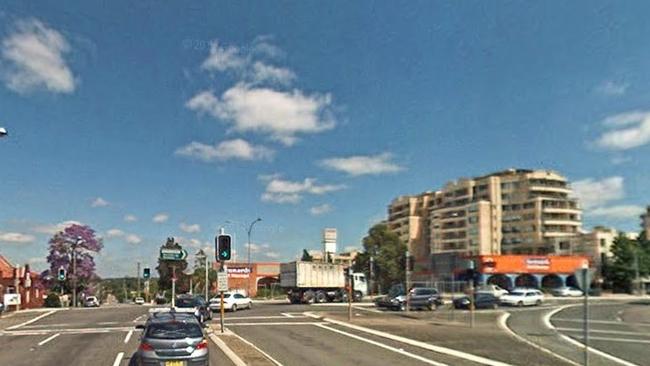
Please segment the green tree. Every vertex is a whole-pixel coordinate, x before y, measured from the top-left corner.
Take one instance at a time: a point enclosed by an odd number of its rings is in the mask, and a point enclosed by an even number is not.
[[[178,261],[163,260],[159,258],[158,261],[158,265],[155,269],[159,272],[158,286],[160,290],[167,290],[171,291],[172,283],[173,267],[176,267],[175,271],[177,280],[176,283],[176,287],[177,293],[181,293],[187,291],[189,286],[189,280],[185,280],[185,276],[184,272],[187,268],[188,264],[186,260]],[[182,246],[171,237],[166,239],[166,243],[161,246],[161,248],[174,249],[182,249]]]
[[[301,261],[312,262],[313,260],[313,256],[308,253],[307,249],[303,249],[303,251]]]
[[[367,236],[363,240],[363,245],[364,251],[357,256],[354,267],[356,271],[364,272],[369,279],[370,277],[369,268],[370,258],[372,255],[374,263],[374,281],[377,287],[387,291],[392,284],[404,282],[405,271],[405,253],[407,249],[406,244],[402,242],[397,234],[392,231],[384,224],[377,224],[370,229]]]
[[[630,292],[632,288],[632,281],[635,276],[635,255],[639,255],[639,245],[637,241],[629,238],[622,232],[614,240],[611,249],[613,256],[613,260],[608,266],[606,275],[606,281],[612,284],[613,290],[621,290],[626,292]]]

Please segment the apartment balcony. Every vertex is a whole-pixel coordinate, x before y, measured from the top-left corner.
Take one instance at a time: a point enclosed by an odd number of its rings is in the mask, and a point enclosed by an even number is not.
[[[578,232],[560,231],[543,231],[543,237],[548,238],[565,237],[569,237],[576,236]]]
[[[577,220],[578,219],[573,220],[569,219],[543,219],[543,223],[544,225],[565,226],[581,226],[581,221]]]
[[[575,215],[579,214],[583,211],[577,208],[563,208],[549,207],[545,207],[541,209],[543,213],[560,214],[575,214]]]

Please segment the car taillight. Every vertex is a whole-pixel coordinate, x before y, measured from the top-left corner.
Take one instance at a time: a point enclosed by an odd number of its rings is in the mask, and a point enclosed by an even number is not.
[[[197,344],[196,349],[197,350],[202,349],[206,349],[208,348],[208,344],[207,340],[203,339],[200,343]]]
[[[152,351],[155,349],[152,346],[147,343],[144,343],[144,342],[140,344],[139,349],[143,351]]]

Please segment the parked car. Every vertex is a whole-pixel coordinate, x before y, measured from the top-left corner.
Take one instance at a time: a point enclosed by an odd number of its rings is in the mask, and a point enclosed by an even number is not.
[[[557,288],[551,290],[551,292],[554,296],[565,297],[580,297],[584,295],[583,291],[575,287],[569,287],[566,286]]]
[[[433,288],[415,288],[410,291],[408,297],[408,301],[410,309],[425,309],[432,310],[439,306],[443,304],[442,298],[437,289]]]
[[[488,293],[498,298],[509,293],[508,290],[504,289],[497,285],[491,284],[486,285],[477,287],[476,291],[474,292],[479,293]]]
[[[380,308],[385,308],[393,310],[400,310],[404,305],[406,299],[405,294],[404,286],[400,284],[396,284],[391,287],[387,295],[375,299],[375,305]]]
[[[500,303],[506,305],[516,306],[537,305],[541,305],[544,299],[544,295],[541,291],[534,289],[515,289],[508,294],[500,297]]]
[[[143,305],[145,302],[144,298],[140,297],[136,297],[134,300],[134,303],[138,305]]]
[[[498,308],[500,301],[498,297],[490,293],[476,293],[474,296],[474,307],[477,309],[494,309]],[[461,296],[463,297],[455,298],[453,301],[454,308],[459,309],[469,309],[470,305],[470,300],[469,296]]]
[[[144,324],[135,327],[143,330],[139,347],[135,355],[136,365],[142,366],[147,365],[182,365],[209,366],[209,350],[206,335],[201,325],[191,313],[180,313],[173,310],[169,311],[152,313]]]
[[[234,312],[240,309],[252,309],[252,301],[250,298],[239,293],[224,293],[224,309]],[[210,300],[209,308],[213,312],[220,312],[220,297],[215,297]]]
[[[100,305],[99,300],[94,296],[89,296],[85,298],[84,305],[86,307],[99,307]]]
[[[175,302],[175,307],[181,311],[185,311],[193,313],[199,322],[202,324],[207,320],[213,319],[212,318],[209,306],[203,298],[199,296],[191,295],[188,294],[184,295],[177,295]]]
[[[4,313],[5,307],[6,306],[2,303],[0,303],[0,315],[3,311]]]

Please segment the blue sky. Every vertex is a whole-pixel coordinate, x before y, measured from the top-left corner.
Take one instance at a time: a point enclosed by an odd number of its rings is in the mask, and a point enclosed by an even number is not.
[[[0,252],[17,263],[28,262],[42,269],[48,235],[68,220],[92,225],[105,239],[105,250],[97,261],[101,276],[135,274],[135,260],[154,266],[157,248],[171,235],[193,250],[211,245],[215,231],[228,219],[227,229],[236,234],[239,254],[244,253],[245,224],[260,216],[263,220],[253,232],[253,257],[260,260],[290,260],[304,248],[319,248],[322,227],[339,228],[339,247],[357,246],[370,225],[385,216],[386,206],[394,196],[438,188],[453,178],[483,174],[510,167],[555,169],[570,178],[583,201],[585,228],[604,223],[625,230],[638,230],[638,214],[650,200],[650,49],[646,2],[631,2],[444,2],[209,2],[163,7],[154,2],[69,3],[64,11],[54,4],[13,2],[0,8],[0,123],[11,135],[0,141]]]

